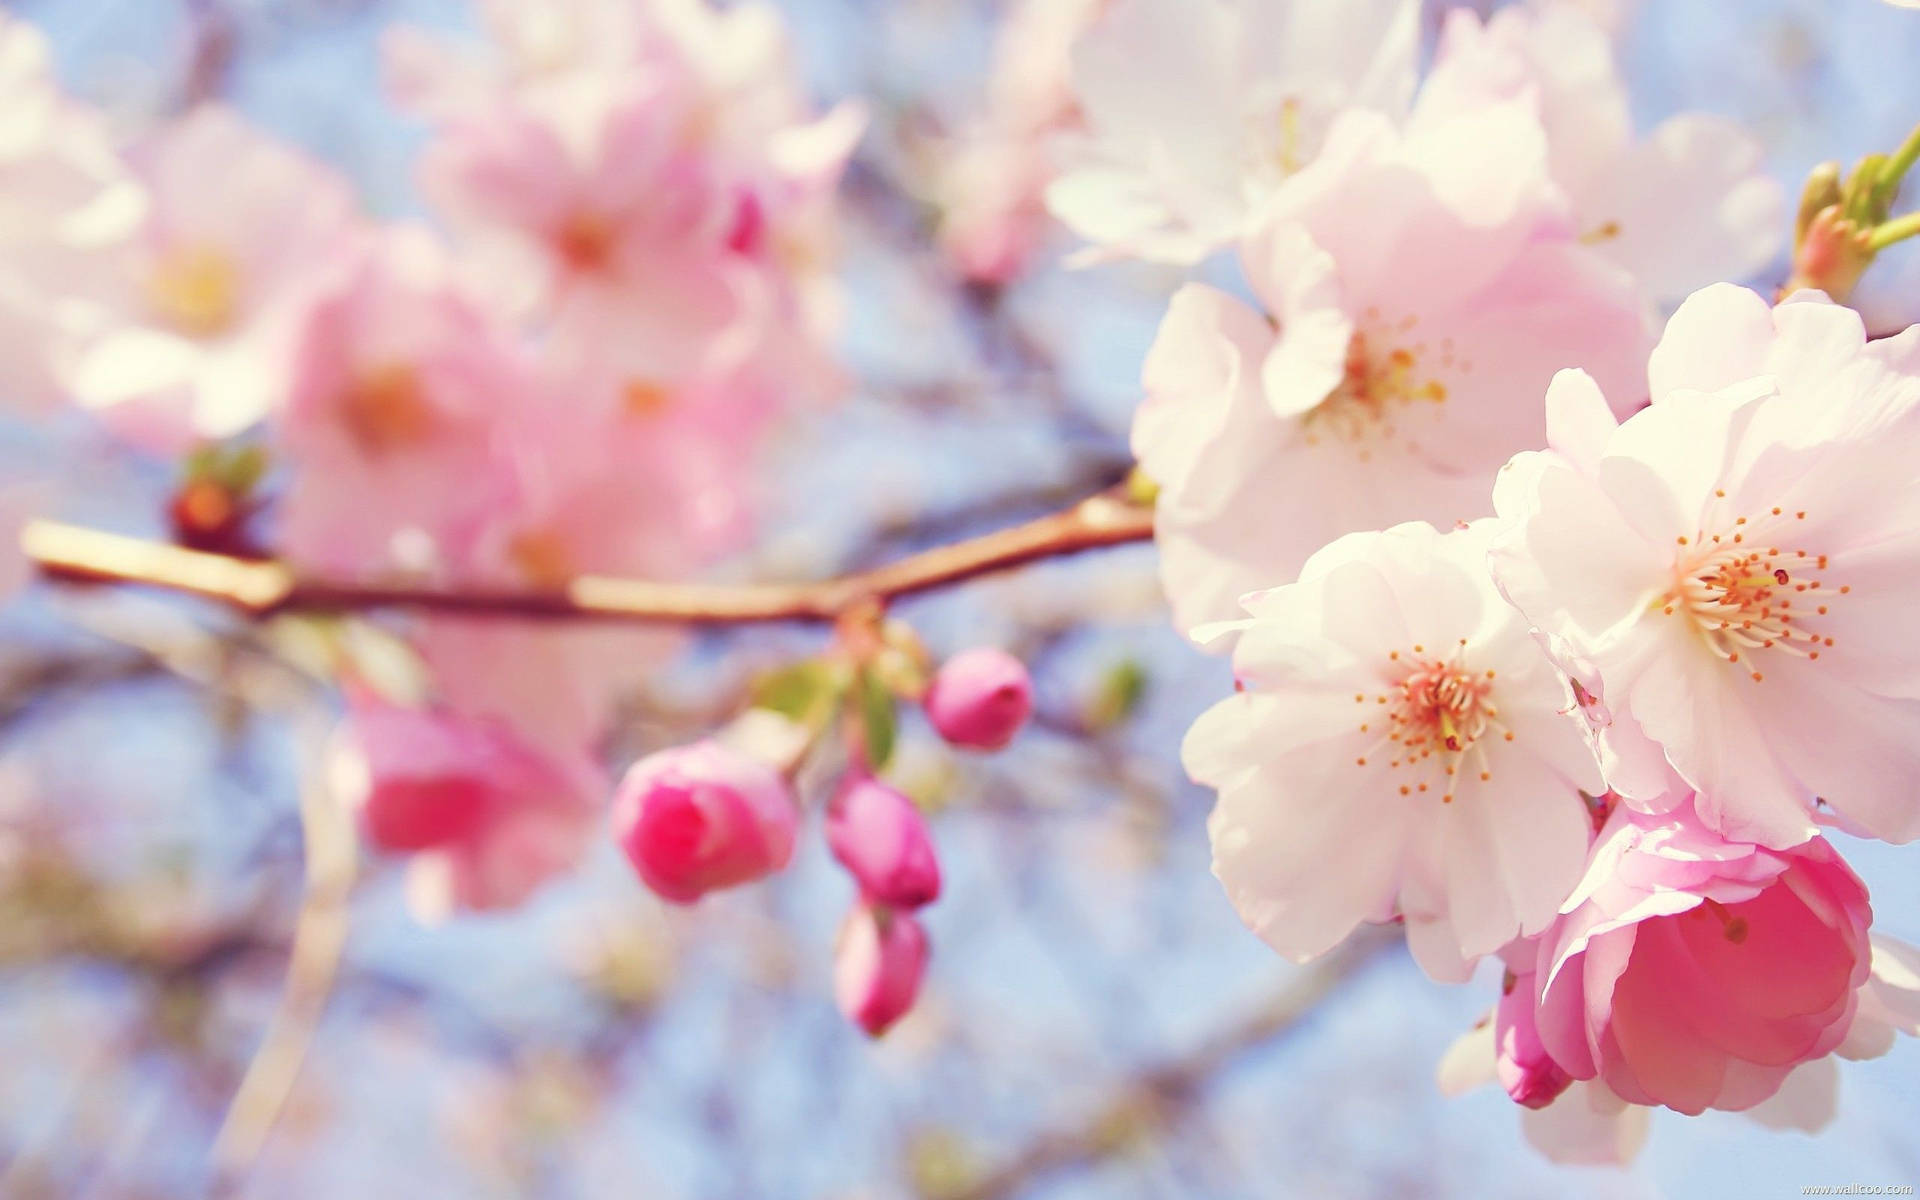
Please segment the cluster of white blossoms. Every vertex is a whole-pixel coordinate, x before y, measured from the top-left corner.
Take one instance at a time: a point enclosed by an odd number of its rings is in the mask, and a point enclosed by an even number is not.
[[[1175,294],[1145,366],[1133,449],[1155,485],[1165,587],[1182,631],[1232,659],[1237,691],[1199,718],[1183,751],[1190,774],[1220,795],[1209,826],[1216,872],[1249,927],[1296,962],[1326,953],[1364,923],[1403,923],[1413,957],[1434,980],[1464,981],[1490,957],[1506,964],[1500,1006],[1445,1064],[1449,1088],[1497,1077],[1528,1110],[1533,1140],[1570,1161],[1619,1161],[1638,1149],[1648,1108],[1756,1110],[1764,1119],[1815,1128],[1832,1115],[1831,1057],[1884,1053],[1894,1031],[1920,1032],[1920,954],[1871,932],[1869,896],[1822,830],[1907,842],[1920,834],[1920,589],[1920,330],[1870,341],[1858,315],[1812,290],[1773,303],[1719,280],[1750,278],[1776,259],[1791,221],[1754,141],[1730,121],[1687,113],[1636,138],[1609,31],[1570,1],[1447,15],[1423,80],[1415,3],[1116,0],[1074,57],[1085,124],[1048,196],[1056,214],[1096,245],[1085,257],[1191,263],[1237,248],[1244,290],[1190,283]],[[1876,186],[1889,199],[1912,155]]]

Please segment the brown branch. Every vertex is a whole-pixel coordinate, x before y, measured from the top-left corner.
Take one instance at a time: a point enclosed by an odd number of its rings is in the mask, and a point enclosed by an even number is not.
[[[933,549],[866,571],[813,583],[729,585],[675,584],[582,575],[563,588],[539,590],[460,589],[307,578],[284,562],[246,560],[44,520],[29,522],[20,535],[24,551],[45,577],[64,581],[142,585],[211,599],[257,619],[287,612],[335,612],[406,608],[535,619],[581,619],[692,624],[724,624],[769,621],[830,622],[865,603],[890,601],[1044,559],[1152,539],[1152,512],[1115,490],[1090,497],[1063,511],[996,532]]]

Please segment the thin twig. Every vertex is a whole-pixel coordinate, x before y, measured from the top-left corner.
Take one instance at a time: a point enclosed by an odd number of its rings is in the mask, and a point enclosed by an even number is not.
[[[1186,1056],[1151,1069],[1087,1119],[1064,1128],[1044,1132],[998,1166],[983,1171],[959,1188],[937,1192],[942,1200],[1009,1200],[1057,1172],[1091,1165],[1127,1150],[1153,1131],[1171,1126],[1223,1070],[1247,1053],[1290,1033],[1339,987],[1400,940],[1388,930],[1366,930],[1311,967],[1262,1008],[1214,1036]]]
[[[1062,511],[1013,527],[933,549],[866,571],[813,583],[729,585],[674,584],[582,575],[562,589],[500,590],[401,586],[306,577],[284,562],[243,560],[51,521],[30,521],[21,534],[24,552],[47,578],[69,581],[143,585],[215,600],[256,619],[288,612],[337,612],[405,608],[538,619],[583,619],[686,624],[722,624],[775,621],[831,622],[860,605],[913,595],[1036,561],[1108,546],[1151,540],[1153,513],[1115,490],[1090,497]]]
[[[351,817],[327,784],[323,756],[316,752],[308,765],[299,803],[304,836],[306,880],[304,894],[292,941],[285,987],[278,1007],[234,1095],[213,1146],[212,1157],[220,1193],[235,1193],[250,1172],[286,1107],[331,992],[342,958],[348,930],[348,900],[355,872],[356,848]],[[325,743],[318,738],[308,744],[317,748]]]

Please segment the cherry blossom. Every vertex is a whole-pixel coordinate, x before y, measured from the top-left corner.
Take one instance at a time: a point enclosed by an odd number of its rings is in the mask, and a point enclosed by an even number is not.
[[[145,193],[121,159],[101,118],[61,94],[51,74],[47,40],[30,24],[0,12],[0,405],[40,415],[50,411],[64,398],[56,373],[56,347],[85,328],[73,299],[90,296],[93,281],[132,238],[146,207]]]
[[[1356,112],[1341,120],[1321,158],[1292,179],[1242,250],[1243,264],[1265,314],[1212,287],[1193,283],[1177,293],[1143,370],[1146,398],[1135,419],[1132,447],[1160,490],[1155,522],[1164,582],[1181,628],[1231,616],[1240,593],[1287,580],[1315,549],[1341,534],[1417,518],[1443,523],[1484,515],[1493,473],[1512,451],[1541,441],[1540,394],[1559,367],[1581,363],[1611,382],[1623,412],[1632,408],[1644,369],[1648,332],[1630,279],[1577,240],[1545,170],[1546,142],[1528,104],[1513,100],[1398,136],[1384,118]]]
[[[1912,543],[1920,494],[1912,485],[1913,410],[1920,401],[1920,333],[1869,344],[1856,314],[1808,294],[1773,309],[1751,292],[1725,285],[1697,293],[1676,313],[1649,367],[1654,405],[1617,425],[1594,382],[1575,373],[1557,380],[1548,398],[1554,450],[1518,455],[1497,481],[1494,504],[1507,525],[1490,559],[1504,593],[1527,615],[1564,669],[1579,679],[1610,783],[1630,803],[1654,812],[1677,776],[1701,795],[1701,817],[1728,837],[1787,848],[1811,835],[1815,796],[1851,827],[1897,842],[1920,835],[1920,811],[1908,783],[1920,769],[1911,737],[1917,669],[1904,621],[1914,605]]]
[[[1753,1106],[1775,1092],[1793,1067],[1831,1053],[1848,1033],[1872,957],[1866,935],[1871,916],[1865,887],[1821,837],[1782,852],[1722,839],[1683,804],[1655,817],[1621,806],[1600,836],[1586,877],[1568,899],[1558,923],[1539,940],[1539,1038],[1555,1061],[1577,1079],[1601,1078],[1613,1093],[1635,1104],[1664,1105],[1694,1115],[1709,1107],[1738,1110]]]
[[[209,104],[164,128],[133,152],[132,162],[151,199],[139,237],[125,252],[99,264],[99,276],[83,285],[98,307],[68,353],[66,380],[80,404],[103,410],[135,438],[168,450],[198,437],[218,438],[244,431],[285,401],[290,384],[292,343],[300,315],[356,221],[352,192],[332,171],[265,135],[225,108]]]
[[[514,409],[544,407],[525,357],[493,318],[455,283],[444,255],[425,232],[404,228],[363,247],[309,312],[296,345],[292,391],[276,428],[293,477],[280,502],[280,542],[288,556],[310,566],[364,576],[397,571],[418,574],[470,574],[478,540],[514,500],[503,436]]]
[[[369,841],[382,850],[412,854],[408,892],[422,918],[438,919],[457,909],[482,910],[518,906],[542,883],[577,863],[589,843],[593,813],[605,781],[597,765],[584,755],[553,756],[498,722],[466,718],[440,710],[408,710],[365,695],[354,702],[335,769],[342,794],[358,807]]]
[[[1209,823],[1215,870],[1244,921],[1274,948],[1298,962],[1328,951],[1361,923],[1404,918],[1414,955],[1435,979],[1463,979],[1472,960],[1546,927],[1580,875],[1592,829],[1579,792],[1598,790],[1598,771],[1565,707],[1565,688],[1521,620],[1494,592],[1482,565],[1490,526],[1484,522],[1444,535],[1418,523],[1342,538],[1311,558],[1297,583],[1247,597],[1248,618],[1213,631],[1237,635],[1233,664],[1241,691],[1203,714],[1187,736],[1183,756],[1189,773],[1221,794]]]
[[[1788,225],[1784,191],[1764,170],[1759,141],[1730,119],[1695,112],[1672,117],[1636,142],[1626,93],[1607,30],[1577,4],[1563,2],[1503,9],[1484,23],[1470,11],[1454,11],[1446,23],[1432,73],[1424,83],[1412,119],[1415,124],[1512,96],[1537,94],[1554,182],[1568,195],[1582,239],[1632,272],[1653,301],[1672,304],[1708,281],[1750,278],[1779,253]]]
[[[1087,129],[1065,147],[1067,166],[1046,192],[1052,213],[1097,247],[1098,254],[1192,263],[1241,237],[1257,207],[1279,182],[1312,161],[1337,113],[1350,105],[1402,116],[1413,93],[1417,63],[1419,4],[1413,0],[1364,0],[1335,7],[1294,0],[1116,0],[1073,51],[1073,81]]]
[[[1010,11],[996,37],[985,118],[942,152],[946,163],[940,177],[943,214],[940,242],[969,280],[1004,284],[1021,271],[1039,246],[1047,221],[1044,193],[1054,174],[1052,140],[1079,125],[1079,105],[1071,82],[1072,45],[1107,5],[1107,0],[1022,0]]]

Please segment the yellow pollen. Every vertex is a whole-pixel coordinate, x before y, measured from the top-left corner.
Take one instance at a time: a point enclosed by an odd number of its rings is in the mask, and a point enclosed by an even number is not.
[[[178,332],[196,338],[213,338],[231,327],[238,312],[241,284],[239,272],[230,255],[208,246],[186,246],[164,253],[155,265],[147,286],[148,301],[158,316]]]
[[[1809,614],[1793,609],[1792,596],[1807,594],[1820,597],[1837,594],[1818,578],[1796,578],[1783,561],[1799,563],[1810,557],[1806,550],[1746,549],[1741,534],[1735,533],[1731,545],[1715,546],[1722,538],[1712,534],[1704,550],[1676,558],[1674,586],[1652,603],[1666,615],[1684,608],[1712,653],[1730,663],[1739,663],[1742,652],[1773,650],[1810,659],[1809,647],[1822,644],[1822,638],[1804,627]],[[1764,680],[1761,671],[1748,670],[1752,682]],[[1827,606],[1819,605],[1815,613],[1826,616]],[[1842,585],[1836,592],[1844,595],[1849,589]]]

